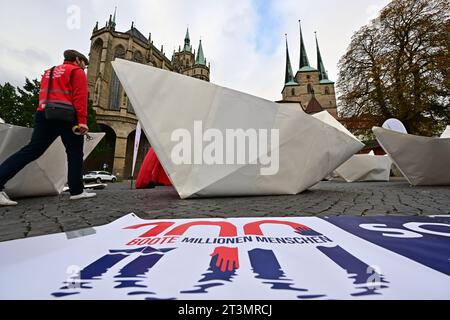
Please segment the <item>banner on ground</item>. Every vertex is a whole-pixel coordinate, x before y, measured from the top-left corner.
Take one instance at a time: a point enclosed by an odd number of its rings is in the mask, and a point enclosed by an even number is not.
[[[420,217],[334,217],[327,218],[305,217],[212,219],[166,220],[142,220],[134,214],[129,214],[107,225],[94,228],[0,243],[0,299],[218,299],[247,300],[308,299],[450,299],[450,216]]]

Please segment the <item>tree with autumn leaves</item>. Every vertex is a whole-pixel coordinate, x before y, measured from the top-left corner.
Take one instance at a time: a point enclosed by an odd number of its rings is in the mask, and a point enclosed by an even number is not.
[[[340,92],[341,117],[367,119],[371,124],[380,126],[387,118],[397,118],[403,122],[409,133],[429,136],[439,134],[450,121],[450,108],[449,101],[450,83],[449,79],[450,59],[450,0],[394,0],[381,11],[379,16],[354,34],[350,45],[346,53],[339,62],[339,79],[337,85]]]

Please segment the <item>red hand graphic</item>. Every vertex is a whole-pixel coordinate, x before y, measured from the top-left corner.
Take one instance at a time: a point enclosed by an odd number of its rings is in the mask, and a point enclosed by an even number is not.
[[[221,268],[219,269],[223,272],[227,271],[233,271],[233,269],[238,269],[239,267],[238,248],[222,247],[217,247],[212,254],[209,255],[213,257],[217,255],[218,256],[217,258],[216,267]],[[227,267],[228,264],[228,269]]]

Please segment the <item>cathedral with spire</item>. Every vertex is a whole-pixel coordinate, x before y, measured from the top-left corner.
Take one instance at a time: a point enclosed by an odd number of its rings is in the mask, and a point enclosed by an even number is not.
[[[89,56],[90,64],[87,72],[89,97],[96,114],[96,120],[102,131],[106,132],[104,153],[87,162],[87,168],[94,170],[104,168],[124,179],[131,177],[131,166],[132,162],[135,132],[137,121],[133,108],[112,68],[111,61],[117,58],[124,59],[185,75],[209,82],[210,76],[210,65],[205,58],[201,40],[198,45],[198,50],[193,50],[188,29],[186,32],[183,46],[179,47],[178,52],[174,51],[170,60],[166,55],[162,45],[159,50],[154,44],[150,33],[145,37],[132,22],[129,31],[123,32],[116,30],[116,10],[103,27],[99,27],[98,22],[93,29]],[[141,140],[137,162],[137,171],[150,146],[144,135]]]
[[[284,103],[288,102],[293,103],[299,103],[301,108],[307,113],[312,114],[325,110],[337,118],[337,108],[334,82],[328,79],[328,75],[323,62],[316,34],[317,68],[313,68],[310,64],[305,46],[300,22],[299,20],[300,30],[300,47],[299,68],[294,77],[294,75],[290,59],[287,37],[286,38],[286,65],[284,86],[282,92],[282,100],[278,102]]]

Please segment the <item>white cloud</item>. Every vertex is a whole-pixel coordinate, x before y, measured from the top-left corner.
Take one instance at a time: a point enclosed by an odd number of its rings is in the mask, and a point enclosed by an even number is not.
[[[0,69],[1,67],[0,83],[6,82],[10,82],[14,85],[23,85],[25,77],[36,78],[42,74],[43,66],[48,66],[53,61],[47,51],[43,51],[40,47],[24,46],[21,47],[6,40],[4,40],[1,48],[0,49],[0,62],[1,60]]]

